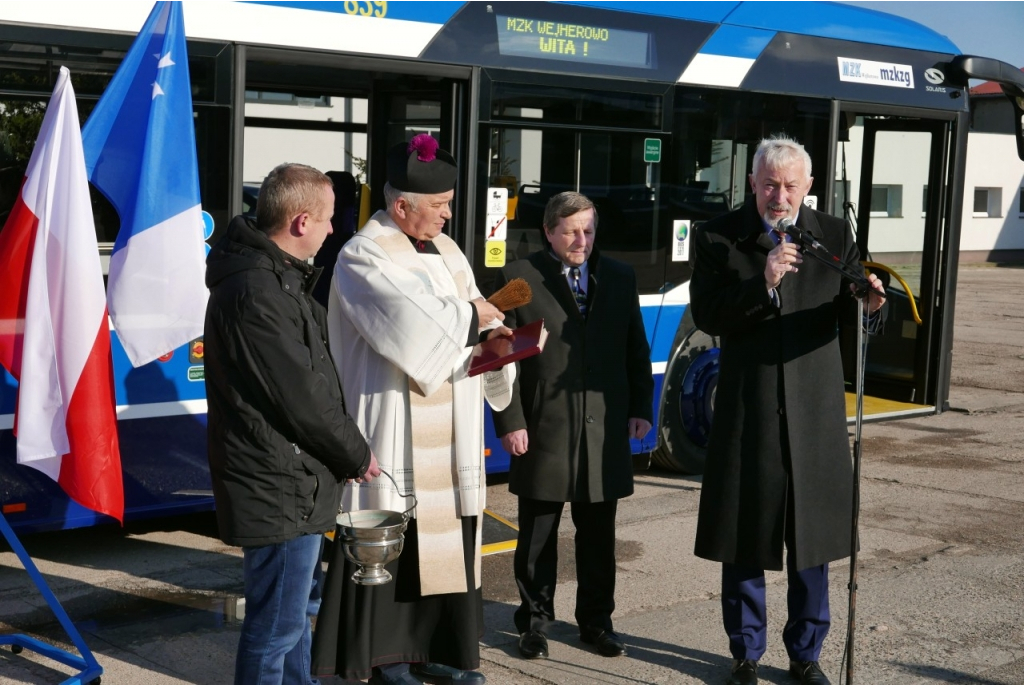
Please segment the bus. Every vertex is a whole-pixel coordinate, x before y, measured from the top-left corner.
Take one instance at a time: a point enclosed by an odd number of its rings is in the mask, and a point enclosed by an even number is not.
[[[871,10],[825,2],[184,2],[203,208],[210,218],[210,245],[221,236],[232,216],[250,211],[265,173],[286,160],[352,175],[352,207],[382,208],[386,150],[420,132],[430,132],[455,156],[461,169],[448,231],[473,263],[478,284],[486,291],[498,267],[541,248],[541,216],[548,197],[574,189],[591,196],[600,214],[597,249],[635,268],[656,383],[654,431],[631,447],[664,468],[701,473],[718,377],[718,341],[695,328],[688,313],[689,234],[702,222],[743,205],[753,152],[760,138],[783,132],[802,142],[812,157],[814,180],[807,204],[850,220],[861,252],[888,284],[889,300],[883,333],[868,346],[866,418],[930,415],[947,409],[964,170],[970,111],[966,90],[971,78],[996,81],[1013,103],[1018,146],[1023,156],[1024,78],[1019,70],[994,60],[963,55],[947,38],[913,22]],[[151,9],[148,3],[96,2],[0,3],[0,223],[11,207],[60,65],[69,67],[84,123]],[[201,338],[148,365],[134,369],[112,335],[127,519],[211,509]],[[110,521],[69,501],[52,480],[16,462],[12,428],[17,383],[5,374],[0,380],[0,506],[19,531],[71,528]],[[116,212],[96,193],[94,211],[102,260],[106,263],[118,228]],[[487,418],[487,473],[506,472],[510,461]],[[842,331],[849,384],[855,369],[848,330]]]

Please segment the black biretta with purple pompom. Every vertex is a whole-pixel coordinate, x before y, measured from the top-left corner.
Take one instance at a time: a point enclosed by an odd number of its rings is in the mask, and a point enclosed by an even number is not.
[[[454,189],[458,173],[458,168],[454,158],[450,153],[439,148],[439,142],[428,134],[419,134],[409,142],[396,145],[389,151],[387,159],[387,175],[389,184],[398,191],[422,194],[442,194]]]

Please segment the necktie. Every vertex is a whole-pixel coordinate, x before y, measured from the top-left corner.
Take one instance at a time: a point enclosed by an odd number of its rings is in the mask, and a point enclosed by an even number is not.
[[[587,307],[586,294],[581,284],[581,275],[579,267],[571,267],[571,274],[572,291],[578,308],[581,314],[586,315]]]
[[[773,228],[769,232],[769,234],[775,244],[778,245],[784,240],[787,242],[792,242],[792,238],[787,234]]]

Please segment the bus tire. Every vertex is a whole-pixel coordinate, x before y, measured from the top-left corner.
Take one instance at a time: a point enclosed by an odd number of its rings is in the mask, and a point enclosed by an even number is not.
[[[659,446],[652,456],[653,464],[667,470],[698,475],[703,473],[718,376],[718,347],[714,339],[696,328],[686,335],[664,380],[664,401],[660,413]]]

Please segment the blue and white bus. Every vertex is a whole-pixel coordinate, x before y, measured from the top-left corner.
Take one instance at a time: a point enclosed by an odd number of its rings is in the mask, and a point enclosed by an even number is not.
[[[697,224],[744,203],[752,153],[761,137],[783,131],[804,143],[813,159],[814,181],[808,203],[851,220],[863,255],[882,266],[892,296],[884,335],[870,346],[867,372],[868,414],[877,418],[942,412],[947,403],[959,234],[969,113],[966,87],[970,78],[999,81],[1014,104],[1019,139],[1024,91],[1021,72],[997,61],[965,56],[948,39],[910,21],[870,10],[824,2],[185,2],[203,208],[213,217],[212,243],[234,215],[249,210],[262,177],[276,164],[291,160],[353,175],[364,208],[381,206],[385,150],[419,132],[431,132],[456,156],[461,171],[449,231],[473,262],[478,282],[487,288],[495,268],[540,247],[541,212],[550,195],[576,189],[594,199],[601,217],[597,246],[636,269],[657,384],[654,432],[632,446],[665,468],[700,473],[718,375],[716,339],[694,329],[688,314],[689,234]],[[84,123],[149,11],[150,4],[95,2],[0,3],[0,223],[10,211],[58,67],[70,68]],[[132,369],[115,336],[113,342],[127,519],[211,508],[201,339],[141,368]],[[0,505],[11,524],[23,531],[90,526],[102,518],[70,502],[56,485],[31,468],[16,466],[12,423],[17,384],[7,375],[0,379]],[[118,228],[117,216],[98,194],[94,209],[102,256],[108,256]],[[488,473],[506,471],[509,462],[488,420]]]

